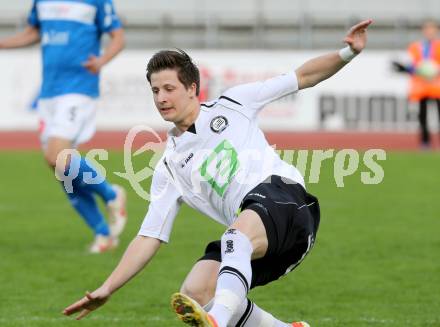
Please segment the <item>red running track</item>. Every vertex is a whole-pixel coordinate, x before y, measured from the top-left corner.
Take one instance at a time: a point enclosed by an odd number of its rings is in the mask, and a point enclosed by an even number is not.
[[[340,149],[345,148],[365,150],[366,149],[378,148],[386,150],[409,151],[419,150],[418,137],[417,133],[393,133],[323,132],[308,132],[304,133],[286,132],[267,132],[266,135],[270,144],[275,144],[278,149]],[[34,150],[40,148],[38,133],[30,131],[9,131],[7,132],[0,132],[0,150]],[[101,148],[112,150],[119,150],[123,148],[127,132],[105,131],[101,131],[96,133],[93,140],[81,146],[82,149]],[[147,142],[159,142],[152,135],[140,134],[135,138],[134,147],[137,148],[143,145]],[[433,137],[433,147],[439,149],[439,142],[438,137]],[[163,141],[165,139],[166,132],[160,132],[159,135]]]

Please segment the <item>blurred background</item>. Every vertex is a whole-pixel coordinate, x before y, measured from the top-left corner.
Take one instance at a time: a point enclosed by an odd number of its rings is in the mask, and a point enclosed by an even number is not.
[[[41,82],[41,62],[39,45],[23,49],[0,51],[0,326],[79,326],[77,322],[61,315],[61,310],[89,290],[95,289],[113,269],[142,223],[148,204],[119,172],[127,172],[126,155],[133,160],[131,169],[141,176],[152,163],[151,151],[136,153],[122,151],[128,131],[138,125],[152,127],[163,139],[168,126],[156,111],[145,75],[146,62],[158,49],[178,47],[187,50],[201,69],[202,100],[217,98],[224,89],[236,84],[262,79],[291,71],[314,56],[343,48],[342,40],[350,26],[363,19],[372,18],[367,49],[338,74],[316,86],[270,104],[260,115],[260,123],[270,142],[279,149],[296,150],[283,152],[284,160],[303,168],[308,190],[320,199],[322,218],[317,242],[312,252],[300,267],[279,281],[251,292],[251,299],[284,321],[304,320],[318,327],[363,327],[440,326],[440,259],[439,146],[437,110],[430,105],[427,118],[432,137],[431,148],[420,148],[418,104],[408,101],[409,75],[393,70],[393,60],[409,66],[408,43],[422,39],[421,26],[425,20],[440,17],[440,0],[233,0],[168,0],[164,1],[114,0],[117,11],[124,23],[127,40],[126,49],[102,70],[97,133],[82,149],[101,148],[108,150],[108,160],[100,159],[110,182],[125,185],[128,193],[128,223],[117,249],[97,256],[88,254],[86,247],[92,235],[71,208],[43,157],[38,138],[38,117],[35,105]],[[169,307],[169,295],[176,291],[195,260],[202,254],[206,244],[221,235],[224,228],[184,205],[176,221],[171,243],[164,247],[146,271],[119,291],[105,307],[81,322],[81,326],[142,326],[155,327],[182,326]],[[31,0],[0,0],[0,38],[23,30],[31,5]],[[364,183],[366,177],[375,175],[365,161],[367,149],[385,149],[387,155],[374,161],[384,174],[379,183]],[[358,168],[343,176],[344,188],[336,183],[338,164]],[[150,133],[144,133],[134,140],[141,146],[148,140],[158,142]],[[332,157],[315,156],[315,151],[329,150]],[[140,181],[145,191],[149,189],[150,178]],[[311,171],[317,168],[318,176],[312,180]]]
[[[225,0],[221,1],[203,0],[170,0],[166,1],[116,0],[115,5],[126,27],[129,49],[142,49],[172,47],[207,49],[285,49],[296,50],[334,48],[345,30],[360,19],[371,16],[375,21],[374,28],[371,32],[370,49],[401,49],[406,47],[409,41],[419,37],[419,26],[428,17],[435,17],[440,11],[440,2],[435,0],[406,1],[398,0],[383,1],[379,0],[362,1],[338,0],[332,1],[302,0]],[[31,4],[31,0],[12,1],[0,0],[0,35],[8,34],[22,28],[26,21],[27,10]]]
[[[336,76],[316,87],[272,104],[261,115],[261,125],[268,133],[270,140],[289,139],[288,133],[297,133],[294,143],[286,141],[285,147],[376,147],[400,149],[417,149],[419,145],[418,136],[418,105],[407,101],[409,75],[398,74],[392,70],[391,61],[396,60],[409,63],[406,49],[409,43],[421,38],[421,26],[424,21],[440,12],[440,2],[435,0],[407,1],[396,0],[348,1],[251,0],[233,1],[187,0],[157,1],[123,0],[114,3],[125,26],[127,38],[126,50],[103,70],[98,126],[100,131],[125,131],[138,123],[147,124],[157,130],[164,130],[169,127],[155,111],[145,78],[145,65],[153,53],[159,49],[178,47],[189,51],[202,71],[202,100],[212,99],[228,87],[240,83],[264,78],[292,70],[313,56],[343,47],[342,39],[350,26],[362,19],[373,18],[374,23],[369,30],[369,43],[366,51]],[[0,130],[15,131],[36,130],[36,115],[29,108],[38,93],[40,81],[40,59],[38,46],[32,48],[0,52],[0,96],[2,100]],[[31,0],[11,1],[0,0],[0,37],[19,31],[24,27]],[[438,131],[438,121],[435,110],[428,110],[428,123],[432,132]],[[433,137],[433,147],[438,146],[438,137]],[[324,139],[314,132],[326,133]],[[112,133],[119,140],[124,136]],[[99,132],[95,141],[101,139]]]

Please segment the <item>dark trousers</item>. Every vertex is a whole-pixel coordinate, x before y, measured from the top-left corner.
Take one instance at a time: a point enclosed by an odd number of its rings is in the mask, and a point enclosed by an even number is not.
[[[425,98],[419,101],[419,119],[421,131],[421,144],[424,146],[429,146],[431,142],[430,135],[428,128],[427,116],[428,112],[427,113],[428,107],[428,102],[431,100],[436,102],[437,106],[439,122],[440,122],[440,99],[437,99]]]

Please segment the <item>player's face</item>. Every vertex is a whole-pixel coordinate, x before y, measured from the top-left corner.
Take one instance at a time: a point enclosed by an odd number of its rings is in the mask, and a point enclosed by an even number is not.
[[[151,74],[151,86],[155,103],[156,106],[164,120],[172,122],[176,124],[185,120],[186,117],[191,114],[193,108],[192,104],[196,98],[196,88],[195,84],[188,88],[187,88],[179,81],[176,70],[167,69]]]

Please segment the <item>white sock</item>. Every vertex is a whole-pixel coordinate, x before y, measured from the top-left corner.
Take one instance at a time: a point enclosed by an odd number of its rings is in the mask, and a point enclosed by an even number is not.
[[[209,312],[212,308],[214,303],[214,299],[212,298],[208,303],[203,306],[203,309],[207,312]]]
[[[249,300],[250,299],[245,299],[241,304],[232,317],[229,322],[227,326],[230,327],[291,327],[291,325],[278,320],[271,315],[260,308],[254,303]]]
[[[251,258],[253,250],[251,242],[246,235],[235,229],[228,229],[223,235],[221,241],[222,261],[219,273],[213,307],[209,312],[216,320],[220,327],[226,327],[232,316],[246,298],[250,287],[252,277]]]
[[[240,305],[231,318],[227,326],[230,327],[291,327],[291,324],[282,322],[260,308],[257,305],[246,298]],[[203,307],[205,311],[209,311],[212,308],[214,300],[212,299]]]

